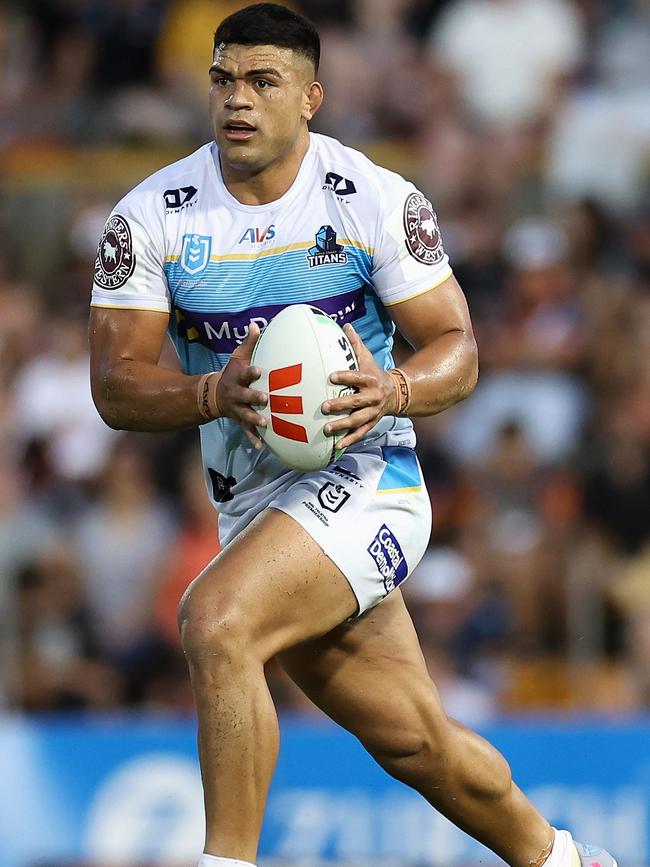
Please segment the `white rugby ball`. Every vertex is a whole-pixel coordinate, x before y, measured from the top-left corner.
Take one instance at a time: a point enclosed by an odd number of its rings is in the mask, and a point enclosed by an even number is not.
[[[257,429],[260,436],[279,459],[292,468],[308,471],[324,468],[341,453],[335,446],[345,433],[326,436],[323,429],[327,422],[336,416],[321,413],[322,402],[354,392],[349,386],[331,384],[329,377],[332,372],[343,370],[358,370],[358,363],[351,345],[342,328],[320,309],[304,304],[287,306],[275,316],[262,333],[254,349],[251,364],[261,368],[261,377],[251,386],[266,392],[269,398],[266,406],[257,409],[267,422],[267,427]]]

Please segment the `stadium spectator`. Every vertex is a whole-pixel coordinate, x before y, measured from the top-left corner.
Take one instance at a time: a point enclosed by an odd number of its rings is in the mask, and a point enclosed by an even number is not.
[[[624,5],[618,16],[611,11],[596,42],[594,63],[598,74],[575,91],[558,110],[551,138],[546,173],[547,184],[552,193],[567,198],[592,195],[614,210],[629,210],[640,204],[644,191],[644,179],[650,154],[650,114],[648,110],[648,93],[650,82],[650,11],[644,0],[636,0]]]
[[[91,478],[103,468],[108,450],[116,435],[97,416],[91,396],[88,375],[88,356],[85,329],[80,321],[52,320],[48,327],[49,335],[45,347],[26,363],[16,377],[13,386],[12,414],[18,436],[24,440],[36,439],[45,441],[57,474],[63,479],[82,480]]]
[[[102,655],[119,666],[151,635],[155,587],[173,524],[168,508],[157,497],[151,481],[147,460],[134,444],[119,439],[102,475],[99,499],[79,517],[74,530],[74,538],[93,629]]]
[[[469,117],[486,127],[516,130],[523,125],[540,120],[552,112],[567,79],[578,67],[582,59],[584,47],[581,23],[575,9],[566,0],[461,0],[449,6],[430,34],[430,50],[435,61],[452,72],[457,79],[460,93]]]
[[[17,699],[16,693],[18,678],[18,657],[16,611],[18,603],[18,586],[20,573],[31,562],[41,556],[52,543],[56,532],[56,525],[37,508],[29,496],[27,482],[19,467],[18,454],[4,443],[0,448],[0,661],[0,705]]]
[[[511,272],[499,305],[478,327],[484,365],[487,369],[472,400],[455,410],[456,423],[452,425],[450,445],[465,460],[479,460],[490,447],[504,424],[514,420],[521,425],[538,458],[547,462],[566,458],[577,445],[587,406],[587,395],[574,371],[584,356],[587,338],[585,321],[568,261],[567,239],[562,231],[546,219],[525,219],[512,226],[506,237],[504,251]]]
[[[49,549],[19,572],[16,615],[18,662],[17,688],[21,704],[28,710],[64,710],[88,708],[111,708],[118,702],[121,692],[120,681],[115,671],[99,660],[98,649],[83,598],[73,552],[60,547]]]
[[[178,604],[191,579],[198,574],[219,552],[216,514],[207,494],[200,456],[193,450],[185,457],[181,474],[182,517],[177,530],[169,546],[169,554],[162,569],[155,604],[156,622],[161,638],[175,648],[180,648],[177,621]]]

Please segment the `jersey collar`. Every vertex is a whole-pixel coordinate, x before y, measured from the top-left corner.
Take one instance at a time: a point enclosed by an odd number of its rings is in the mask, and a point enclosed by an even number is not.
[[[305,186],[315,155],[315,138],[310,134],[309,139],[309,147],[303,159],[296,177],[292,185],[283,196],[271,202],[259,205],[247,205],[240,202],[230,193],[224,183],[220,165],[217,146],[215,142],[210,143],[210,163],[213,176],[219,196],[231,208],[250,213],[260,213],[279,209],[293,200]]]

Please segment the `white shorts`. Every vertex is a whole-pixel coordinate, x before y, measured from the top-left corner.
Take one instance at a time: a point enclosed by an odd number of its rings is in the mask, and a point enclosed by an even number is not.
[[[280,510],[291,516],[306,530],[346,577],[358,601],[358,615],[376,605],[407,578],[419,562],[428,545],[431,527],[431,508],[418,460],[412,448],[400,446],[373,446],[364,444],[361,451],[350,450],[325,469],[304,474],[269,503],[269,507]]]

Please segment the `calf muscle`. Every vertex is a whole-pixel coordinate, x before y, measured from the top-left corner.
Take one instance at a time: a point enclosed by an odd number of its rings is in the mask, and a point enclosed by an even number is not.
[[[420,792],[431,804],[461,828],[492,849],[514,867],[526,867],[537,859],[553,837],[550,826],[514,784],[507,761],[485,740],[446,715],[425,666],[414,628],[398,591],[357,621],[337,628],[331,634],[283,653],[280,658],[287,672],[310,699],[338,723],[356,735],[367,750],[388,773]]]

